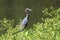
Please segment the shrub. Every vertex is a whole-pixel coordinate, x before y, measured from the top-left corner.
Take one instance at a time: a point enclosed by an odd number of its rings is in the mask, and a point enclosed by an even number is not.
[[[60,13],[59,15],[60,11],[60,8],[56,10],[52,10],[50,13],[50,15],[48,11],[48,10],[44,12],[44,15],[46,15],[46,14],[51,16],[55,15],[54,16],[53,18],[45,18],[44,21],[46,23],[39,23],[39,22],[35,24],[34,23],[32,27],[34,27],[28,30],[25,30],[25,28],[22,32],[18,31],[20,30],[19,27],[21,26],[17,25],[15,28],[11,28],[13,27],[14,20],[10,20],[6,19],[6,18],[0,21],[0,33],[1,31],[0,35],[1,33],[0,40],[60,40]],[[4,33],[2,32],[7,31]],[[6,29],[8,30],[5,30]],[[5,31],[2,31],[3,30]]]

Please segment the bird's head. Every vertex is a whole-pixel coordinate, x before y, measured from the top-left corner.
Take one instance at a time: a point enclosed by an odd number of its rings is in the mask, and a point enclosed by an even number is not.
[[[26,8],[25,11],[25,13],[28,13],[32,11],[32,9],[28,8]]]

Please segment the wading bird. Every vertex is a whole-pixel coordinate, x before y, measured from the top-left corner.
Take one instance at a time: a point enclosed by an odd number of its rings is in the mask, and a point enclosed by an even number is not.
[[[26,17],[22,20],[21,25],[20,29],[21,28],[20,30],[24,29],[24,28],[28,22],[28,20],[29,12],[32,11],[30,8],[26,8],[25,11],[26,16],[24,16]]]

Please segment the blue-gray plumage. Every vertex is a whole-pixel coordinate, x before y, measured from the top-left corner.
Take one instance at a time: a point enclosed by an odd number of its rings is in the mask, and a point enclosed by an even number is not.
[[[29,12],[32,11],[31,9],[27,8],[25,9],[26,17],[22,20],[21,25],[21,30],[25,27],[28,22],[28,20]]]

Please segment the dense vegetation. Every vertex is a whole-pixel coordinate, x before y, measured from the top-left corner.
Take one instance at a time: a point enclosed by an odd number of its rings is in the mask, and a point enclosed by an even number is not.
[[[60,40],[60,7],[59,9],[60,5],[60,0],[0,0],[0,40]],[[20,23],[25,16],[24,11],[24,10],[27,6],[28,7],[32,9],[33,10],[30,14],[29,17],[29,21],[27,27],[26,26],[22,32],[20,32]],[[15,23],[16,27],[14,25]]]
[[[50,17],[43,18],[39,18],[43,21],[45,21],[40,23],[40,22],[35,23],[37,24],[32,24],[34,25],[30,27],[32,28],[26,30],[25,28],[22,32],[18,31],[20,30],[19,26],[20,28],[19,23],[21,22],[17,23],[19,24],[15,26],[17,27],[13,28],[14,20],[10,20],[6,18],[5,18],[2,20],[0,20],[0,40],[60,40],[60,8],[56,9],[55,10],[51,9],[50,13],[47,7],[46,10],[45,8],[42,12],[43,15],[47,15],[51,17],[49,18]]]

